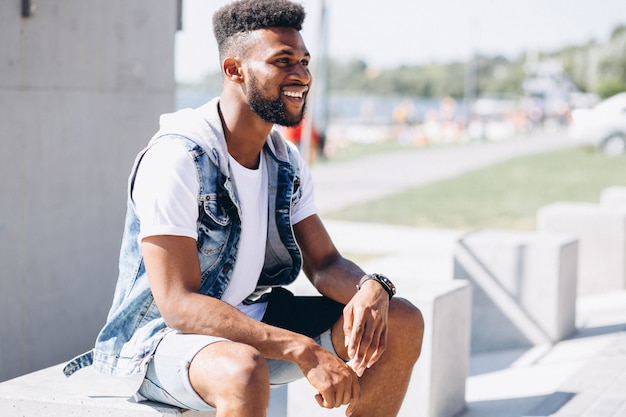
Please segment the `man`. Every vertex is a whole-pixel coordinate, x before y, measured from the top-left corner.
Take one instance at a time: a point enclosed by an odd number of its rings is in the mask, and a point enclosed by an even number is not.
[[[421,347],[423,322],[419,311],[407,301],[393,296],[396,290],[388,279],[378,274],[368,274],[338,253],[315,211],[310,173],[293,145],[288,145],[273,128],[274,124],[293,126],[301,121],[312,80],[308,67],[310,57],[299,32],[304,18],[302,6],[283,0],[242,0],[223,7],[214,16],[214,30],[219,46],[224,81],[222,95],[197,109],[188,109],[161,117],[161,129],[137,158],[129,180],[128,209],[120,260],[120,271],[112,308],[94,350],[71,361],[65,369],[66,375],[93,363],[101,373],[138,379],[138,397],[198,410],[216,409],[216,416],[266,416],[271,387],[305,377],[319,393],[316,398],[322,407],[331,408],[347,404],[347,416],[394,416],[398,412]],[[296,297],[283,288],[298,276],[301,266],[322,297]]]

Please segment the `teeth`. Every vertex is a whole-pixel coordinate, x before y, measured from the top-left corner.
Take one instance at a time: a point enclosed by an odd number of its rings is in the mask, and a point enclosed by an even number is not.
[[[297,98],[301,98],[303,97],[303,93],[294,92],[288,91],[284,91],[283,94],[287,96]]]

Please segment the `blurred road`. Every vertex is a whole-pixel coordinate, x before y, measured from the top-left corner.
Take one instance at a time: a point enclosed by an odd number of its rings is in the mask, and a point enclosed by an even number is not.
[[[413,187],[448,178],[495,163],[520,156],[548,151],[574,145],[568,138],[565,129],[547,132],[540,132],[514,139],[496,142],[476,142],[458,145],[436,147],[375,155],[347,162],[317,163],[312,166],[312,172],[316,189],[316,201],[320,215],[352,204],[364,202],[402,191]]]

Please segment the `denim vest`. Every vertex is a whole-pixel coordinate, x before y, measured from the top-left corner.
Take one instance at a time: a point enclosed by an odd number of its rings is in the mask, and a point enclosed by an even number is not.
[[[198,119],[199,129],[191,129],[191,137],[170,133],[162,128],[137,158],[129,179],[127,211],[119,263],[119,274],[112,305],[105,325],[98,336],[93,350],[75,358],[66,365],[63,372],[68,376],[85,366],[94,365],[97,371],[111,376],[129,376],[142,372],[160,340],[169,331],[154,301],[149,285],[138,240],[139,224],[131,196],[137,169],[145,152],[157,141],[174,140],[183,144],[196,165],[200,185],[198,199],[199,208],[197,251],[201,269],[200,293],[220,299],[229,284],[237,255],[241,229],[240,209],[228,167],[227,149],[215,99],[199,109],[187,111],[198,112],[192,119]],[[257,298],[272,287],[287,285],[295,280],[301,268],[301,255],[291,227],[291,210],[299,200],[301,194],[298,163],[294,151],[274,130],[268,137],[274,150],[266,143],[263,149],[267,161],[269,202],[267,239],[264,265],[257,284],[257,289],[251,297]]]

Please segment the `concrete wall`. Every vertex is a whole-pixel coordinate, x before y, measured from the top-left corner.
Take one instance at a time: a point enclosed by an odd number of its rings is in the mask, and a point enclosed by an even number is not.
[[[175,89],[173,64],[177,11],[177,0],[88,0],[33,1],[37,8],[31,17],[22,18],[20,0],[0,1],[0,142],[0,305],[0,381],[60,362],[91,347],[110,305],[117,269],[117,259],[125,209],[126,178],[134,156],[156,129],[159,114],[173,110]]]

